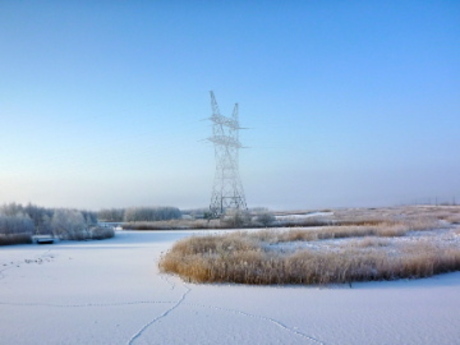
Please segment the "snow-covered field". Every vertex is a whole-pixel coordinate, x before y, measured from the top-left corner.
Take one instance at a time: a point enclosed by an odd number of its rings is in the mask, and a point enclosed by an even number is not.
[[[0,248],[0,344],[242,344],[334,344],[341,345],[374,344],[437,345],[460,344],[460,272],[442,275],[427,279],[389,282],[355,283],[351,288],[347,285],[339,285],[315,287],[280,286],[198,285],[184,282],[176,277],[159,274],[157,266],[158,259],[177,239],[193,235],[197,231],[120,232],[111,240],[84,242],[62,242],[51,245],[25,245]]]

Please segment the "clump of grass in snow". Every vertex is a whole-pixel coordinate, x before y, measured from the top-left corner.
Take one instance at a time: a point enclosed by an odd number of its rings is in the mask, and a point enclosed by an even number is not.
[[[20,234],[0,234],[0,246],[4,245],[23,244],[28,244],[32,243],[32,238],[30,234],[22,233],[18,233]]]
[[[309,231],[305,230],[244,232],[240,232],[217,236],[193,237],[179,241],[173,247],[160,261],[159,265],[162,272],[175,273],[187,280],[198,282],[230,282],[248,284],[320,284],[375,280],[389,280],[403,278],[418,278],[460,269],[460,249],[454,246],[444,247],[425,241],[401,241],[389,254],[390,237],[380,238],[375,236],[387,236],[387,231],[366,227],[339,227],[331,232],[331,228]],[[321,242],[320,239],[327,239],[363,236],[333,250],[314,250],[306,248],[290,251],[270,250],[270,244],[297,241]],[[401,236],[405,232],[399,229],[394,232]]]

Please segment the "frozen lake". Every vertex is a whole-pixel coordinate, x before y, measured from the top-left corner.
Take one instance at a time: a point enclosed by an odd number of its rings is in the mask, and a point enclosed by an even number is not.
[[[178,239],[200,233],[196,231],[119,232],[114,239],[86,242],[62,242],[51,245],[21,245],[0,248],[0,322],[1,344],[248,344],[325,344],[349,345],[366,344],[445,345],[459,343],[460,333],[460,272],[447,274],[427,279],[389,282],[355,283],[351,288],[347,285],[316,286],[312,287],[286,286],[201,285],[185,283],[176,277],[160,274],[156,265],[160,256]]]

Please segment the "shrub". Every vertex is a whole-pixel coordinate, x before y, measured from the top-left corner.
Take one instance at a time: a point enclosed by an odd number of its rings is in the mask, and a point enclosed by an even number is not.
[[[227,211],[225,215],[221,217],[221,223],[222,227],[227,228],[239,228],[244,227],[250,224],[250,216],[248,212],[239,210],[229,210],[231,211]]]
[[[111,227],[105,227],[97,226],[99,227],[94,227],[90,229],[90,234],[92,239],[100,240],[105,239],[111,238],[115,236],[115,232],[113,228]]]
[[[271,213],[267,212],[262,212],[258,214],[257,214],[255,218],[255,221],[265,227],[272,225],[276,220],[275,216]]]

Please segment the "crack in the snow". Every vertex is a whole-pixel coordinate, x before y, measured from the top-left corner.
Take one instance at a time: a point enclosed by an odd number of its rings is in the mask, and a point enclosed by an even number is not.
[[[232,309],[214,306],[200,304],[196,304],[184,303],[184,305],[192,306],[217,310],[222,311],[230,312],[238,315],[242,315],[246,317],[258,319],[268,321],[289,332],[307,339],[312,342],[322,345],[326,345],[326,343],[307,334],[290,327],[286,325],[280,321],[273,318],[254,314],[235,309]]]
[[[162,319],[168,316],[168,315],[182,304],[188,294],[191,290],[191,289],[184,284],[184,286],[186,290],[179,300],[170,308],[163,313],[157,317],[153,319],[146,324],[138,331],[131,337],[127,343],[127,345],[130,345],[134,343],[145,331],[147,329],[152,325],[161,319]]]
[[[165,282],[170,286],[170,290],[173,291],[175,289],[176,285],[176,284],[170,281],[167,275],[163,274],[159,274],[160,279]]]
[[[265,316],[254,314],[240,310],[209,305],[188,303],[184,302],[191,290],[187,285],[183,284],[183,286],[186,290],[177,301],[168,301],[146,300],[110,303],[91,303],[69,304],[30,302],[32,303],[24,303],[4,302],[0,301],[0,305],[8,306],[29,307],[71,308],[95,308],[127,306],[142,305],[152,305],[167,304],[172,305],[168,309],[145,324],[128,340],[127,345],[132,345],[143,335],[148,328],[167,316],[181,305],[186,305],[192,307],[204,308],[231,313],[249,318],[256,319],[271,323],[284,330],[296,336],[301,337],[312,343],[320,345],[326,345],[326,343],[295,328],[289,326],[277,319]],[[16,268],[25,263],[28,264],[50,262],[55,256],[48,255],[51,249],[41,254],[36,255],[34,259],[24,259],[20,261],[14,261],[3,264],[4,268],[0,269],[0,279],[6,278],[4,272],[10,269]],[[171,291],[176,289],[176,284],[168,279],[168,276],[160,274],[160,279],[164,281],[169,286]]]

